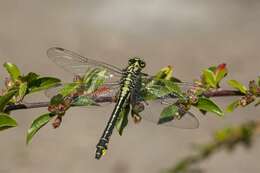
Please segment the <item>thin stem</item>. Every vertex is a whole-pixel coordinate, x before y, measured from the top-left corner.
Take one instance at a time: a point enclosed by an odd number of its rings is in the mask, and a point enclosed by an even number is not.
[[[50,102],[37,102],[33,103],[22,103],[13,105],[9,105],[6,107],[4,112],[7,112],[15,110],[24,109],[30,109],[35,108],[48,107],[49,103]]]
[[[14,111],[12,110],[26,109],[39,108],[44,107],[48,107],[49,103],[50,102],[37,102],[33,103],[23,103],[12,105],[7,106],[5,110],[5,112]],[[202,94],[205,96],[208,97],[219,97],[236,96],[243,96],[244,94],[238,91],[234,90],[216,90],[212,91],[208,91]],[[116,100],[112,97],[100,97],[102,98],[97,98],[94,100],[98,103],[110,102],[114,102]]]
[[[15,110],[24,109],[28,109],[37,108],[48,107],[50,103],[51,102],[35,102],[31,103],[21,103],[17,104],[9,105],[5,108],[4,112],[7,112]],[[96,99],[94,101],[98,103],[113,102],[115,101],[114,97],[102,97],[98,98],[94,98]]]
[[[233,96],[243,96],[244,94],[239,91],[235,90],[216,90],[214,91],[208,91],[203,93],[204,96],[209,97],[218,97]]]

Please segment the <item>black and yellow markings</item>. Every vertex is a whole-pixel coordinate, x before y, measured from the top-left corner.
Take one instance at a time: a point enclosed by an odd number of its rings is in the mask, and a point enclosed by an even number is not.
[[[136,80],[138,75],[139,76],[141,72],[141,71],[145,66],[145,62],[138,58],[134,58],[129,60],[129,65],[126,70],[126,74],[125,77],[123,77],[121,86],[119,94],[119,98],[114,109],[105,129],[96,147],[97,148],[96,153],[96,159],[100,159],[106,152],[108,143],[109,143],[109,138],[111,137],[113,130],[115,126],[121,110],[124,104],[128,102],[129,102],[130,97],[132,89],[135,87],[137,80]]]

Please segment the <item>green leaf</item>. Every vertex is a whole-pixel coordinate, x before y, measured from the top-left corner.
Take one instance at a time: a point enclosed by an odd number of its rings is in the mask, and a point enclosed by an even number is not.
[[[22,80],[26,82],[30,85],[31,83],[32,82],[36,80],[39,76],[38,74],[31,72],[30,72],[26,75],[21,77]]]
[[[229,105],[228,106],[226,109],[227,112],[233,112],[239,105],[239,100],[237,100],[233,102]]]
[[[20,71],[16,65],[8,62],[7,62],[3,64],[5,65],[4,66],[8,72],[12,80],[17,80],[20,75],[21,75]]]
[[[44,114],[40,116],[32,122],[31,126],[30,127],[27,132],[27,136],[26,143],[29,144],[35,134],[45,125],[53,118],[54,114],[52,113],[47,113],[45,114]]]
[[[27,82],[22,83],[20,84],[18,92],[19,100],[22,100],[26,94],[27,92],[28,85]]]
[[[127,126],[128,122],[128,116],[130,109],[130,105],[128,104],[126,104],[122,109],[119,115],[118,119],[116,123],[116,128],[119,133],[119,135],[122,135],[124,128]]]
[[[208,114],[207,113],[207,111],[199,109],[200,112],[204,115]]]
[[[158,123],[158,124],[162,124],[173,120],[175,116],[178,116],[179,112],[179,108],[175,105],[174,104],[169,106],[168,106],[164,108],[160,115],[160,117]]]
[[[226,76],[228,72],[226,66],[226,64],[222,63],[224,64],[221,64],[217,67],[215,72],[216,76],[216,82],[218,83]]]
[[[34,79],[30,84],[30,88],[29,92],[31,93],[40,91],[45,90],[52,87],[56,86],[61,82],[60,79],[55,78],[51,77],[40,77],[42,78]]]
[[[260,86],[260,75],[258,78],[258,86]]]
[[[183,82],[179,79],[175,77],[171,77],[169,80],[176,83],[180,83]]]
[[[0,130],[4,130],[9,128],[16,127],[17,125],[17,124],[16,120],[12,118],[7,114],[1,112],[0,115]]]
[[[17,93],[17,90],[13,89],[14,90],[11,90],[7,93],[1,97],[0,98],[0,111],[3,111],[5,107],[16,93]]]
[[[107,72],[106,69],[99,68],[95,68],[95,69],[88,71],[85,75],[83,79],[84,87],[86,90],[86,94],[88,94],[94,92],[96,90],[104,83],[107,76],[106,75]]]
[[[196,105],[192,105],[198,108],[199,109],[209,112],[215,113],[220,116],[223,116],[224,114],[222,110],[220,109],[218,105],[217,105],[211,100],[207,98],[200,97],[199,99],[198,97],[198,101]]]
[[[87,96],[80,96],[78,97],[73,101],[72,106],[98,106],[98,105],[94,100]]]
[[[74,92],[79,88],[81,84],[79,83],[68,83],[70,84],[66,84],[63,88],[59,90],[59,94],[60,94],[65,97],[66,96],[67,96]]]
[[[230,86],[236,89],[245,94],[246,94],[248,90],[247,89],[244,85],[239,82],[235,80],[229,80],[228,83]]]
[[[166,67],[161,69],[154,77],[155,79],[160,80],[160,79],[169,80],[172,78],[173,70],[174,69],[170,66],[168,66]]]
[[[217,83],[214,72],[210,71],[212,70],[207,69],[203,71],[203,76],[206,83],[210,86],[214,88],[218,87],[217,86]]]
[[[145,89],[142,94],[145,100],[153,100],[158,98],[161,97],[165,96],[169,94],[174,94],[181,98],[185,98],[185,97],[182,92],[182,91],[179,86],[178,83],[174,82],[170,80],[166,80],[160,79],[161,80],[153,79],[146,84]]]
[[[212,66],[207,69],[211,71],[214,73],[216,71],[217,67],[216,66]]]
[[[166,87],[159,85],[148,85],[150,86],[146,86],[144,91],[143,91],[144,93],[142,94],[145,100],[152,100],[156,99],[160,97],[162,97],[166,95],[170,94],[170,90]]]
[[[56,105],[60,104],[64,102],[64,98],[63,95],[59,94],[54,96],[53,96],[50,101],[51,106],[52,105]]]
[[[179,86],[178,83],[166,80],[163,80],[164,83],[169,90],[171,94],[174,94],[181,98],[185,98],[185,97],[182,92],[182,91]]]

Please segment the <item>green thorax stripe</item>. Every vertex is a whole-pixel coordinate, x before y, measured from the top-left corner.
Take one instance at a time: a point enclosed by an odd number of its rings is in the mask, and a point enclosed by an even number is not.
[[[135,83],[134,83],[136,76],[134,72],[134,66],[129,66],[127,69],[125,77],[124,76],[123,81],[120,90],[119,97],[117,103],[113,112],[113,114],[119,114],[120,112],[121,107],[124,105],[125,101],[129,99],[131,90],[134,87]]]

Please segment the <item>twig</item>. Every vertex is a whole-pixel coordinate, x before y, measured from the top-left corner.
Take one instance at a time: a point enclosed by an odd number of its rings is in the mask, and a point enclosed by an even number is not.
[[[33,103],[23,103],[11,105],[9,105],[6,107],[4,112],[7,112],[15,110],[24,109],[30,109],[35,108],[48,107],[49,103],[50,102],[37,102]]]
[[[39,108],[44,107],[48,107],[49,103],[50,102],[37,102],[33,103],[22,103],[18,104],[10,105],[5,108],[5,112],[14,111],[12,110],[26,109]],[[216,90],[212,91],[208,91],[202,94],[207,97],[217,97],[234,96],[240,96],[244,95],[244,94],[238,91],[234,90]],[[114,97],[104,97],[98,98],[99,97],[95,98],[95,102],[100,103],[109,102],[113,102],[115,101]]]
[[[259,132],[260,126],[260,121],[251,121],[240,125],[236,127],[225,129],[218,131],[219,135],[219,137],[217,137],[217,132],[215,135],[214,139],[210,142],[206,144],[202,145],[199,145],[197,149],[197,153],[186,157],[179,162],[172,168],[168,170],[167,169],[167,173],[176,173],[189,172],[189,170],[191,170],[194,165],[198,164],[208,158],[215,153],[221,149],[227,149],[232,150],[236,146],[239,144],[243,144],[247,147],[251,146],[252,137],[258,135],[259,135],[260,131]]]
[[[204,96],[209,97],[216,97],[231,96],[243,96],[244,94],[239,91],[235,90],[216,90],[214,91],[208,91],[203,93]]]

